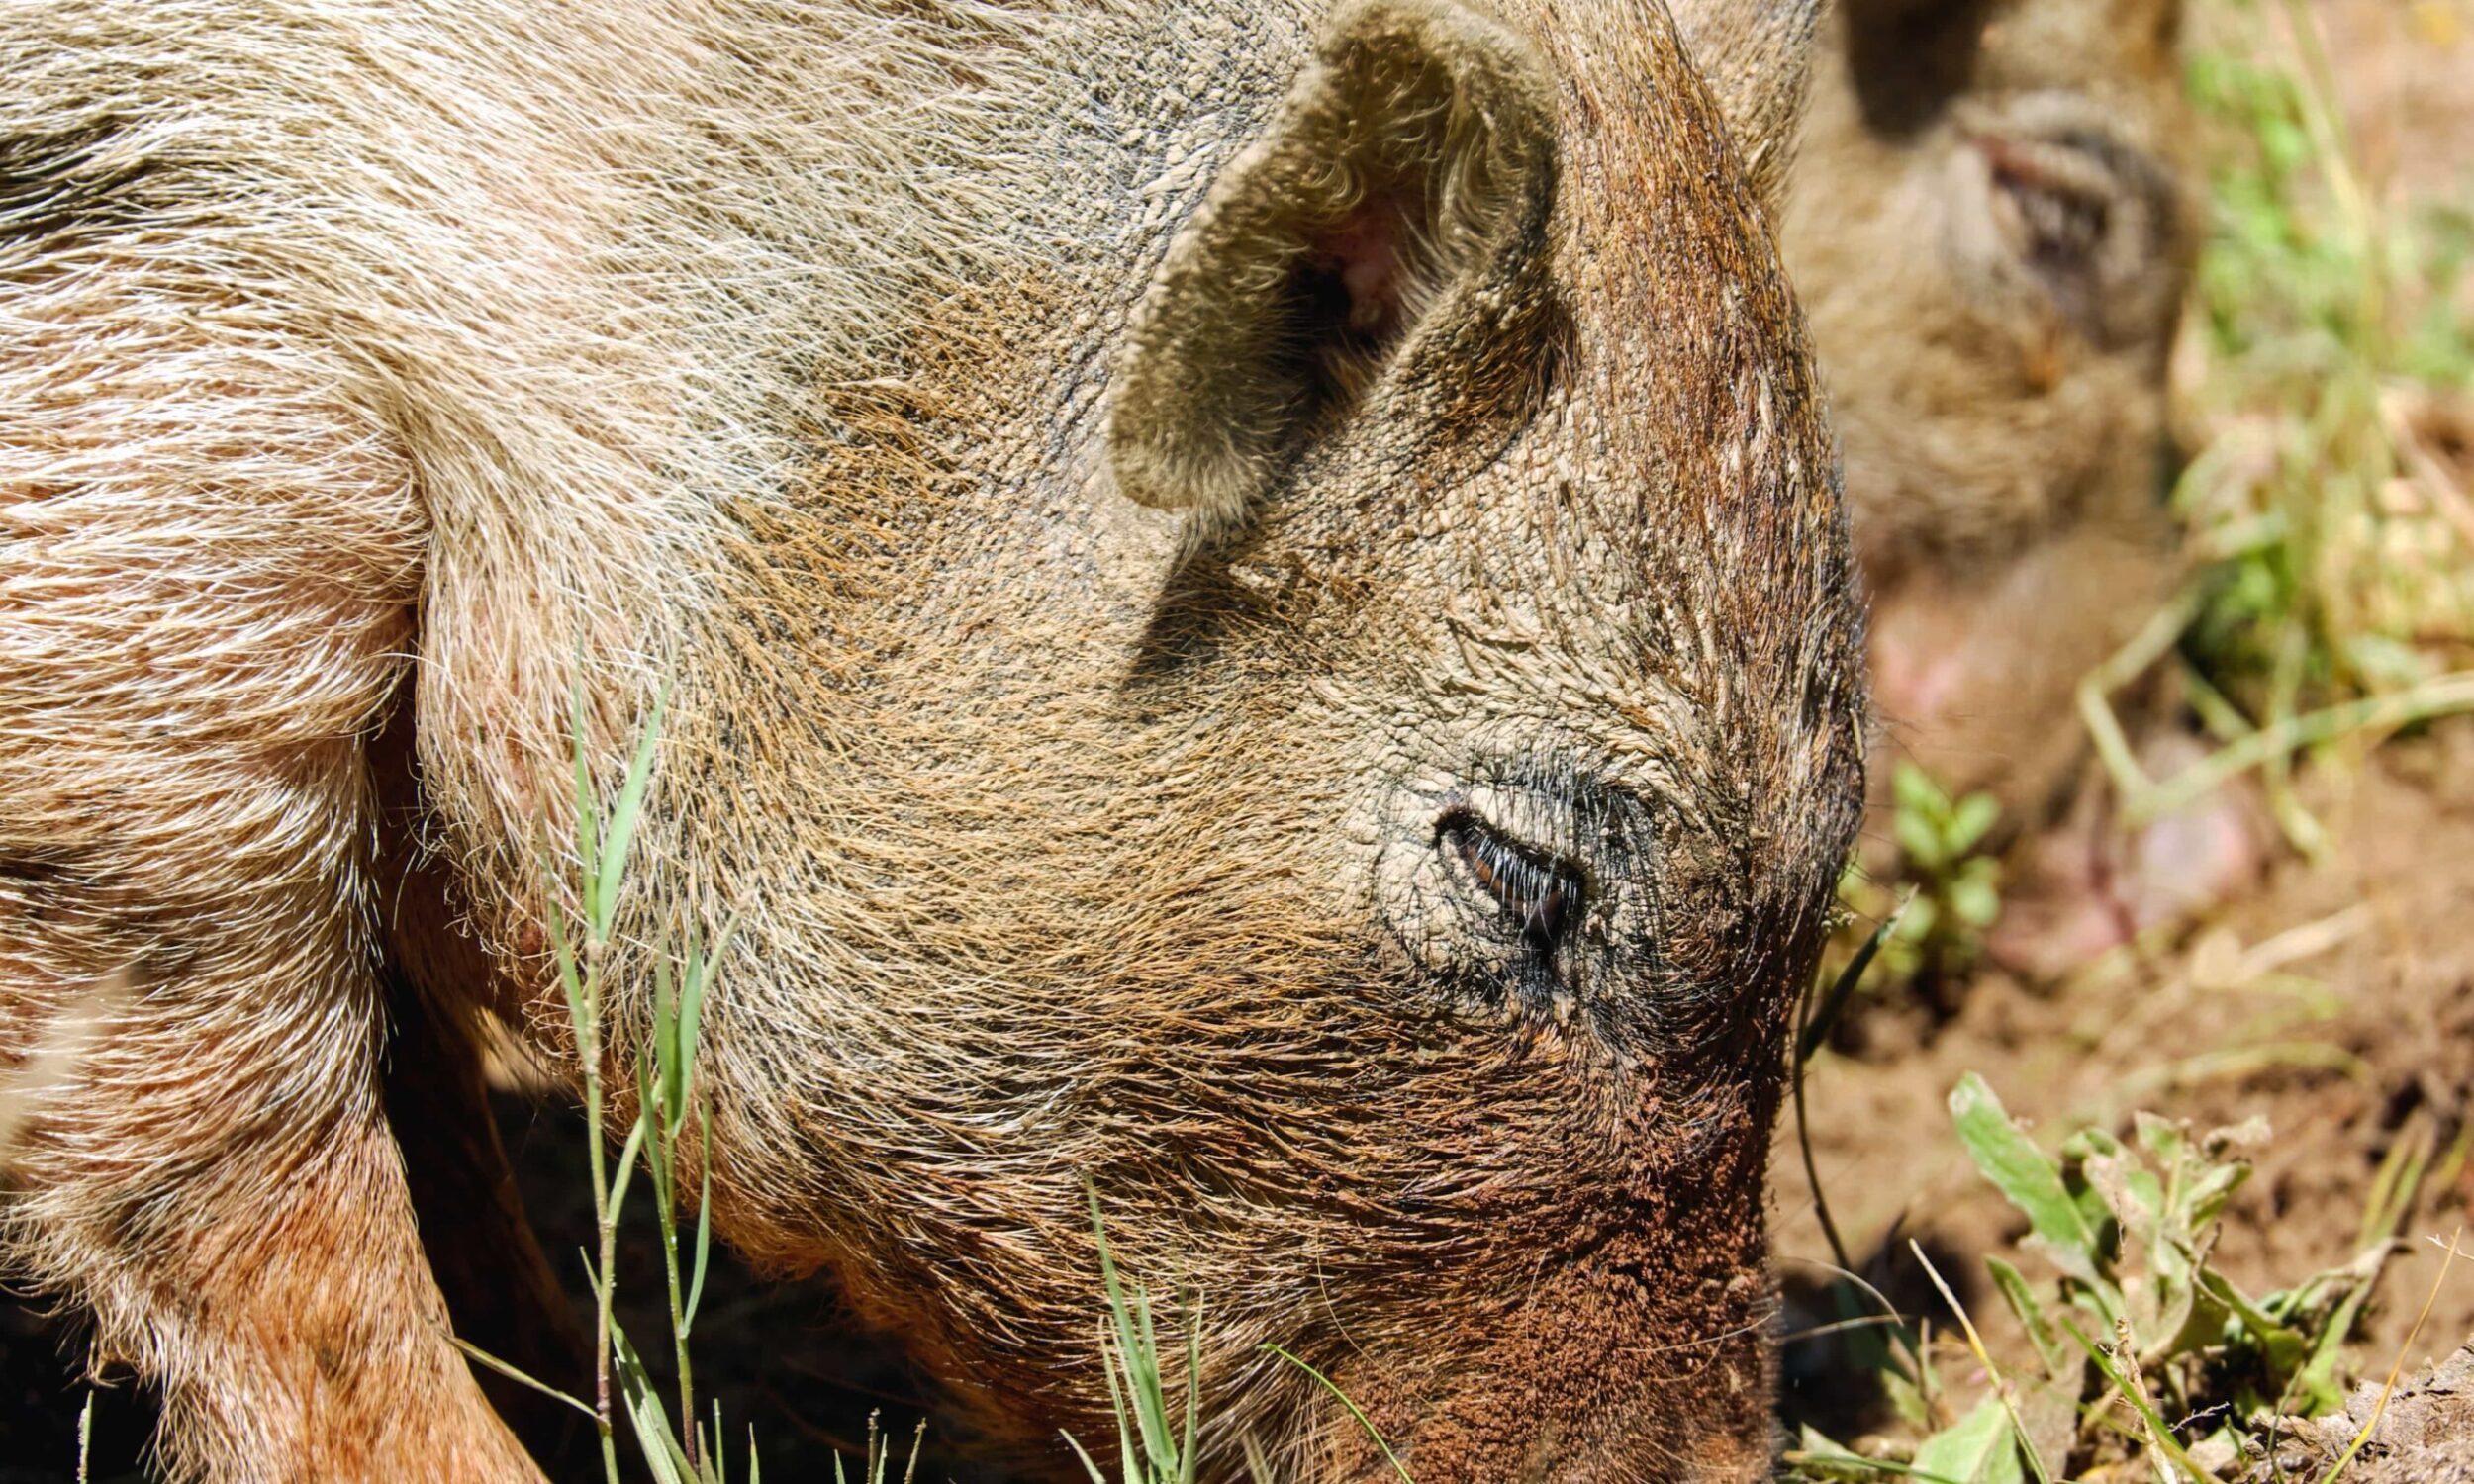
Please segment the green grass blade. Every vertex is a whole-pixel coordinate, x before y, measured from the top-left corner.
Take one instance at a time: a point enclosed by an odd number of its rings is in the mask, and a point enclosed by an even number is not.
[[[658,1091],[657,1070],[639,1060],[637,1067],[639,1097],[637,1123],[647,1128],[642,1150],[650,1167],[656,1199],[667,1209],[671,1190],[670,1145],[656,1125],[661,1115],[655,1098]]]
[[[1081,1461],[1093,1484],[1107,1484],[1106,1477],[1078,1440],[1071,1433],[1061,1432],[1061,1436],[1075,1455]],[[837,1459],[837,1484],[839,1484],[839,1472]]]
[[[592,1405],[535,1378],[510,1363],[495,1356],[459,1337],[449,1336],[449,1342],[468,1358],[509,1379],[567,1405],[598,1422],[598,1414]]]
[[[681,1323],[683,1336],[693,1325],[700,1306],[708,1268],[711,1249],[711,1199],[712,1179],[711,1123],[709,1116],[698,1119],[704,1136],[700,1161],[701,1182],[691,1281],[682,1311]]]
[[[1156,1352],[1144,1347],[1136,1328],[1133,1305],[1129,1303],[1108,1247],[1094,1185],[1086,1180],[1086,1192],[1095,1236],[1105,1294],[1114,1330],[1118,1364],[1123,1368],[1128,1390],[1134,1393],[1128,1400],[1147,1458],[1167,1463],[1166,1422],[1157,1397]],[[1152,1384],[1146,1388],[1140,1384],[1146,1356]]]
[[[620,790],[603,834],[600,869],[591,875],[596,886],[593,915],[598,936],[607,939],[614,921],[616,902],[652,776],[669,692],[666,684],[656,692]]]
[[[1179,1465],[1176,1442],[1170,1425],[1153,1311],[1148,1289],[1138,1285],[1134,1295],[1142,1347],[1129,1374],[1129,1384],[1135,1386],[1138,1403],[1143,1407],[1146,1438],[1157,1440],[1149,1459],[1154,1472],[1174,1476]]]
[[[1110,1392],[1112,1410],[1119,1433],[1119,1466],[1125,1484],[1144,1484],[1137,1466],[1141,1456],[1136,1441],[1130,1408],[1119,1382],[1120,1354],[1103,1330],[1101,1347],[1102,1371]]]
[[[1197,1454],[1202,1318],[1202,1301],[1198,1289],[1187,1302],[1185,1319],[1188,1335],[1185,1380],[1186,1396],[1185,1430],[1180,1452],[1180,1484],[1193,1484],[1197,1469]]]
[[[562,988],[570,1014],[570,1023],[580,1048],[591,1043],[587,1031],[588,1012],[575,950],[566,931],[565,914],[553,900],[547,907],[546,924]]]
[[[678,1439],[659,1395],[632,1345],[614,1318],[612,1322],[612,1342],[629,1422],[648,1466],[659,1484],[695,1484],[695,1472]]]
[[[656,955],[654,962],[654,998],[648,1050],[652,1069],[644,1090],[645,1106],[658,1108],[665,1132],[675,1132],[675,1116],[681,1106],[679,1084],[682,1072],[677,1046],[677,1018],[672,972],[666,955]],[[657,1103],[651,1095],[656,1089],[660,1093]]]
[[[2015,1266],[1998,1256],[1988,1256],[1985,1260],[1996,1287],[2028,1336],[2050,1376],[2060,1377],[2066,1368],[2069,1357],[2029,1284]]]
[[[640,1109],[629,1132],[613,1177],[608,1206],[609,1219],[615,1226],[619,1219],[624,1199],[642,1152],[648,1126],[647,1115]]]
[[[1266,1344],[1263,1348],[1268,1352],[1278,1356],[1298,1368],[1329,1392],[1375,1443],[1381,1455],[1404,1484],[1414,1484],[1413,1477],[1382,1436],[1364,1412],[1339,1386],[1310,1364],[1279,1345]]]
[[[692,956],[692,972],[683,983],[678,1013],[678,1044],[682,1060],[691,1080],[700,1055],[703,1012],[720,961],[734,937],[737,925],[735,918],[725,922],[711,946]]]
[[[590,890],[599,874],[599,813],[586,748],[586,725],[581,661],[579,657],[579,676],[571,696],[571,748],[578,860],[581,881],[587,893],[584,903],[589,924],[593,919]]]

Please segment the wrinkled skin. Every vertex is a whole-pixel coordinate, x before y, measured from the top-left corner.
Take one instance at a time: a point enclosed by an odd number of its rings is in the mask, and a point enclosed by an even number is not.
[[[1808,19],[1796,5],[1631,6],[1185,8],[1165,14],[738,5],[649,18],[148,4],[0,39],[15,94],[0,110],[0,1064],[33,1110],[7,1154],[14,1270],[92,1312],[100,1345],[162,1391],[174,1478],[522,1479],[530,1468],[446,1341],[397,1150],[427,1189],[474,1191],[470,1223],[513,1222],[489,1173],[438,1176],[473,1089],[469,1026],[495,1014],[573,1082],[537,851],[568,836],[570,714],[605,788],[665,684],[659,774],[612,942],[612,1084],[630,1088],[659,945],[737,921],[706,1024],[715,1225],[762,1263],[831,1273],[1037,1471],[1065,1471],[1054,1429],[1104,1435],[1088,1177],[1128,1268],[1205,1292],[1209,1473],[1253,1436],[1285,1478],[1382,1477],[1355,1425],[1258,1345],[1286,1344],[1362,1401],[1422,1481],[1753,1479],[1769,1459],[1761,1198],[1784,1009],[1808,974],[1859,793],[1859,639],[1828,432],[1760,199],[1787,153]]]
[[[1874,609],[1869,654],[1887,757],[1913,757],[1956,790],[1990,789],[2016,821],[2033,823],[2054,802],[2085,747],[2071,699],[2078,679],[2130,637],[2166,599],[2178,569],[2166,510],[2165,365],[2198,235],[2186,106],[2179,89],[2179,0],[1843,0],[1830,17],[1781,237],[1808,312],[1843,443],[1850,510]],[[1873,771],[1876,809],[1892,770]]]

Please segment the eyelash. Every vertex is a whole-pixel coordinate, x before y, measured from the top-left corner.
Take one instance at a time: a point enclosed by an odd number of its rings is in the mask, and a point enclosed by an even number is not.
[[[1479,884],[1514,922],[1531,951],[1550,957],[1585,910],[1587,885],[1577,869],[1508,841],[1478,820],[1463,813],[1445,820],[1440,831]]]

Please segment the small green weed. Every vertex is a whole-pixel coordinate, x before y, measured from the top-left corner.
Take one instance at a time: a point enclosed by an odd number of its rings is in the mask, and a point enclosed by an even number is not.
[[[1172,1405],[1165,1382],[1159,1340],[1148,1288],[1136,1283],[1129,1295],[1109,1249],[1095,1189],[1087,1184],[1086,1190],[1108,1307],[1108,1322],[1101,1330],[1099,1347],[1118,1430],[1118,1452],[1123,1484],[1192,1484],[1197,1468],[1201,1325],[1198,1295],[1189,1295],[1183,1316],[1187,1333],[1183,1401]],[[1064,1438],[1095,1484],[1107,1484],[1106,1477],[1080,1441],[1069,1433]],[[1182,1414],[1182,1430],[1172,1424]]]
[[[2326,1411],[2341,1404],[2340,1349],[2381,1271],[2428,1152],[2404,1155],[2384,1171],[2364,1220],[2362,1253],[2351,1262],[2255,1300],[2210,1265],[2226,1204],[2250,1174],[2237,1150],[2267,1137],[2258,1123],[2194,1137],[2185,1126],[2141,1113],[2128,1143],[2095,1128],[2073,1135],[2052,1158],[2012,1121],[1983,1079],[1969,1073],[1949,1098],[1957,1134],[1979,1171],[2029,1221],[2024,1243],[2058,1273],[2043,1291],[2011,1262],[1988,1257],[1987,1270],[2034,1361],[2005,1374],[1940,1274],[1924,1264],[1955,1313],[1992,1389],[1955,1421],[1939,1427],[1939,1383],[1920,1346],[1890,1357],[1883,1379],[1894,1404],[1924,1436],[1908,1460],[1865,1458],[1808,1429],[1788,1460],[1800,1479],[1848,1479],[1895,1472],[1960,1484],[2020,1484],[2027,1476],[2046,1481],[2144,1454],[2167,1484],[2201,1484],[2216,1477],[2197,1455],[2237,1456],[2240,1431],[2254,1416]]]
[[[2184,598],[2083,688],[2080,699],[2133,825],[2171,812],[2240,772],[2263,770],[2277,815],[2296,846],[2316,852],[2324,838],[2286,785],[2294,755],[2360,734],[2382,734],[2474,706],[2474,331],[2460,292],[2474,253],[2474,208],[2463,202],[2394,201],[2359,171],[2316,14],[2303,0],[2223,0],[2206,8],[2187,81],[2205,126],[2211,223],[2185,328],[2180,396],[2197,450],[2172,495],[2202,568]],[[2149,780],[2123,743],[2104,696],[2178,647],[2186,692],[2223,750],[2172,780]]]
[[[1199,1295],[1188,1294],[1182,1318],[1187,1332],[1182,1398],[1172,1399],[1165,1381],[1161,1346],[1148,1287],[1123,1281],[1107,1241],[1096,1190],[1087,1183],[1086,1189],[1108,1309],[1099,1344],[1118,1433],[1118,1462],[1121,1484],[1192,1484],[1198,1466],[1200,1341]],[[1322,1372],[1278,1345],[1263,1348],[1303,1372],[1330,1394],[1367,1436],[1402,1484],[1414,1484],[1411,1474],[1365,1412]],[[1243,1438],[1247,1468],[1255,1484],[1268,1484],[1273,1475],[1257,1441]],[[1109,1484],[1108,1476],[1071,1433],[1064,1437],[1094,1484]],[[1182,1428],[1172,1425],[1182,1414]]]
[[[1981,791],[1954,798],[1932,775],[1908,759],[1900,759],[1892,775],[1893,834],[1902,854],[1898,877],[1875,881],[1855,862],[1843,873],[1838,889],[1840,905],[1856,923],[1896,923],[1879,944],[1879,964],[1887,983],[1932,986],[1961,978],[1981,958],[1986,933],[2001,914],[2001,863],[1984,849],[2000,816],[1997,802]]]
[[[583,1255],[596,1305],[595,1397],[590,1404],[458,1341],[466,1354],[494,1371],[574,1406],[594,1419],[609,1484],[620,1484],[611,1382],[615,1373],[629,1429],[657,1484],[728,1484],[720,1410],[713,1407],[710,1434],[696,1407],[689,1347],[711,1254],[709,1126],[696,1077],[703,1008],[731,934],[726,927],[709,948],[692,934],[676,962],[666,946],[655,955],[654,996],[647,1042],[636,1058],[636,1108],[614,1167],[608,1156],[606,1065],[607,966],[619,896],[652,777],[664,703],[657,696],[614,799],[605,807],[592,780],[580,700],[573,733],[575,835],[574,910],[554,889],[548,915],[549,936],[583,1072],[588,1156],[599,1252]],[[649,1167],[665,1266],[679,1423],[648,1375],[639,1353],[615,1317],[615,1270],[618,1226],[639,1161]],[[691,1240],[683,1252],[677,1183],[683,1154],[690,1154],[703,1182]],[[750,1438],[745,1478],[757,1484],[761,1470]]]

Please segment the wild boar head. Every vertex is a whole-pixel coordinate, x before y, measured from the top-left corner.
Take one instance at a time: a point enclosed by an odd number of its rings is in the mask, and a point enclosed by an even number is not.
[[[673,721],[636,925],[735,913],[741,929],[709,1022],[716,1220],[735,1243],[782,1268],[830,1267],[860,1307],[977,1403],[989,1430],[1061,1461],[1054,1431],[1109,1428],[1095,1342],[1102,1303],[1083,1182],[1095,1188],[1119,1261],[1161,1295],[1196,1293],[1212,1466],[1259,1445],[1284,1477],[1373,1478],[1382,1465],[1358,1427],[1265,1344],[1286,1345],[1359,1401],[1421,1480],[1752,1478],[1769,1458],[1762,1178],[1787,1006],[1809,974],[1859,803],[1859,628],[1830,441],[1763,203],[1793,131],[1810,6],[1529,4],[1489,17],[1446,0],[1360,0],[1321,20],[1243,7],[1078,24],[1070,44],[1014,39],[1041,88],[986,138],[1012,181],[931,180],[907,209],[997,213],[1008,223],[915,300],[876,376],[828,379],[801,471],[781,493],[727,507],[679,647]]]

